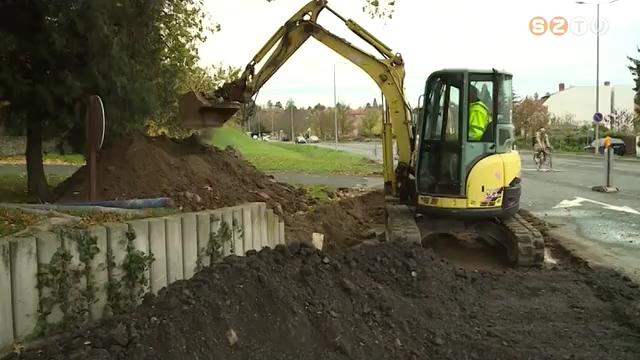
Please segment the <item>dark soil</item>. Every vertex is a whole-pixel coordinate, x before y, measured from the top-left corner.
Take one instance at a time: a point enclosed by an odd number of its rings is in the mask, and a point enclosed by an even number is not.
[[[287,238],[307,241],[311,240],[310,233],[315,232],[324,234],[324,250],[335,251],[353,246],[365,240],[376,237],[375,227],[380,228],[384,223],[384,194],[380,192],[372,192],[350,198],[346,198],[335,202],[325,203],[312,207],[308,213],[294,215],[288,222]]]
[[[138,310],[129,316],[110,319],[87,331],[69,334],[37,352],[33,351],[19,357],[27,359],[356,359],[640,359],[640,292],[632,282],[612,272],[574,265],[532,270],[471,271],[458,268],[432,251],[415,245],[399,244],[366,245],[346,250],[334,256],[292,243],[245,257],[229,257],[221,264],[198,273],[192,280],[177,282],[154,298],[148,298]]]
[[[177,206],[187,210],[211,209],[251,202],[265,202],[280,214],[307,210],[309,199],[304,191],[289,185],[277,182],[271,177],[259,171],[231,148],[223,150],[203,145],[194,136],[184,140],[179,140],[162,137],[131,136],[117,140],[101,151],[97,164],[97,197],[105,200],[159,197],[171,197]],[[54,191],[55,200],[61,202],[82,201],[87,199],[88,170],[86,166],[81,168],[71,177],[59,185]]]

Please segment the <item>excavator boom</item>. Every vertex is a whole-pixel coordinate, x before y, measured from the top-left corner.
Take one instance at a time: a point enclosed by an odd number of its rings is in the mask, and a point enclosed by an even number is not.
[[[411,166],[413,146],[413,133],[409,107],[404,95],[404,63],[400,54],[396,54],[386,45],[354,21],[345,19],[327,5],[327,0],[314,0],[304,6],[279,28],[248,64],[239,79],[225,84],[211,95],[188,93],[180,99],[180,111],[182,123],[192,127],[217,127],[233,116],[243,103],[248,103],[262,87],[311,36],[365,71],[381,89],[387,101],[388,115],[383,123],[383,173],[387,192],[402,197],[406,197]],[[325,8],[342,20],[351,31],[373,47],[379,53],[380,57],[369,54],[319,25],[317,21],[319,15]],[[395,135],[398,151],[398,165],[394,170],[393,151],[393,135]],[[256,71],[257,65],[262,63],[260,69]],[[265,60],[270,51],[270,56]]]

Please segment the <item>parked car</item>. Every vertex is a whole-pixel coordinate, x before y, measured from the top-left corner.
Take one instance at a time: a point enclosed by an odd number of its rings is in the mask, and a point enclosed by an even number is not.
[[[307,140],[302,136],[297,136],[295,139],[295,143],[298,144],[306,144],[307,142]]]
[[[625,144],[623,140],[619,138],[611,138],[613,151],[617,155],[622,156],[626,153],[626,149]],[[584,151],[593,153],[596,146],[598,147],[598,152],[603,155],[604,151],[604,138],[597,139],[597,145],[596,144],[596,140],[592,141],[591,144],[584,147]]]
[[[312,135],[307,139],[308,144],[309,143],[319,143],[320,141],[318,136]]]

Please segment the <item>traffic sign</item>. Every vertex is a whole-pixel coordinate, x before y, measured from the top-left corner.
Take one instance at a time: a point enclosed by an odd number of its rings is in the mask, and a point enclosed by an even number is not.
[[[99,95],[91,95],[88,100],[86,118],[86,129],[87,143],[89,146],[97,151],[101,149],[104,141],[106,121],[104,107],[102,100]]]
[[[593,121],[596,123],[601,123],[604,117],[602,113],[598,112],[596,112],[593,116]]]

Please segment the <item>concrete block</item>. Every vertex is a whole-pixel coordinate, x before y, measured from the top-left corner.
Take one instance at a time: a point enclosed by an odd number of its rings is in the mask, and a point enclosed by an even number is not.
[[[12,299],[11,276],[10,245],[8,241],[1,239],[0,242],[0,349],[4,348],[12,344],[14,339],[13,324],[13,308]]]
[[[91,320],[96,320],[102,318],[107,302],[107,288],[109,277],[107,267],[107,258],[106,254],[107,248],[107,231],[105,227],[101,226],[93,226],[88,229],[89,236],[96,238],[96,246],[98,247],[99,251],[94,257],[91,262],[91,266],[93,275],[93,279],[95,286],[95,302],[89,308]]]
[[[223,208],[221,215],[222,222],[226,223],[228,227],[233,234],[233,210],[230,208]],[[235,250],[233,239],[233,235],[230,241],[225,241],[223,245],[223,257],[231,255],[232,249]]]
[[[279,221],[279,237],[278,244],[286,244],[285,237],[285,225],[283,221]]]
[[[280,232],[279,221],[278,216],[274,214],[274,220],[273,218],[274,226],[273,242],[272,247],[274,247],[278,244],[280,236]]]
[[[122,278],[123,274],[122,263],[126,256],[127,237],[126,233],[128,232],[128,225],[124,224],[106,224],[105,226],[107,230],[107,247],[113,258],[114,266],[109,271],[109,277],[110,281],[119,280]]]
[[[260,248],[267,247],[269,246],[268,237],[268,222],[266,208],[266,203],[259,203],[259,215],[260,229],[260,233],[261,243]]]
[[[135,249],[145,254],[149,254],[149,220],[135,220],[128,222],[128,227],[129,231],[133,231],[135,234],[135,238],[132,243]],[[145,276],[148,281],[144,288],[145,293],[150,291],[150,271],[147,271]]]
[[[151,264],[150,271],[150,279],[151,291],[156,294],[157,294],[159,290],[168,285],[167,279],[166,234],[165,219],[153,219],[149,220],[149,245],[150,253],[153,254],[155,261]]]
[[[262,247],[260,230],[261,228],[259,212],[259,204],[257,203],[252,204],[250,209],[251,215],[252,241],[251,249],[257,250],[259,251]]]
[[[252,217],[252,205],[251,204],[247,205],[242,205],[242,217],[243,221],[242,225],[243,233],[243,247],[244,251],[243,255],[248,251],[253,249],[253,240]]]
[[[63,237],[63,242],[64,248],[68,251],[71,256],[69,267],[69,270],[75,273],[83,274],[86,265],[80,260],[80,254],[78,246],[78,240],[72,235]],[[82,298],[82,292],[86,290],[87,280],[85,276],[80,276],[76,285],[71,288],[67,294],[67,298],[71,301],[75,301]],[[75,233],[76,236],[82,236],[82,233]],[[73,230],[77,232],[82,230]]]
[[[267,233],[267,244],[264,246],[267,246],[271,248],[274,248],[276,233],[275,234],[276,229],[275,224],[275,215],[272,209],[267,209],[266,211]]]
[[[220,213],[213,213],[210,215],[211,223],[210,221],[211,234],[213,235],[217,234],[221,226],[222,222],[222,218]],[[214,264],[213,263],[214,259],[209,258],[209,263],[205,263],[205,265],[209,266]]]
[[[39,295],[37,287],[37,273],[38,269],[37,248],[35,236],[16,239],[11,241],[10,248],[11,277],[13,306],[13,330],[15,338],[22,338],[32,333],[37,322],[38,313]]]
[[[39,267],[39,271],[42,270],[43,265],[50,263],[53,256],[62,245],[62,241],[59,239],[58,235],[52,232],[41,232],[36,233],[37,256]],[[51,314],[47,316],[47,322],[52,324],[60,322],[63,317],[60,307],[56,305],[51,310]],[[52,291],[48,288],[42,288],[39,295],[41,298],[50,296]]]
[[[243,215],[243,211],[242,207],[234,207],[233,210],[233,242],[234,254],[238,256],[244,256],[244,236]]]
[[[210,257],[205,255],[211,234],[211,218],[209,213],[200,213],[196,215],[197,227],[197,242],[198,256],[202,266],[209,266],[210,262]]]
[[[181,280],[184,279],[183,263],[183,258],[181,222],[181,217],[170,217],[165,219],[166,231],[166,246],[167,280],[168,284],[170,284],[177,280]]]
[[[196,263],[198,255],[197,228],[196,213],[182,214],[182,235],[183,257],[183,269],[184,279],[189,279],[194,275],[196,268]]]

